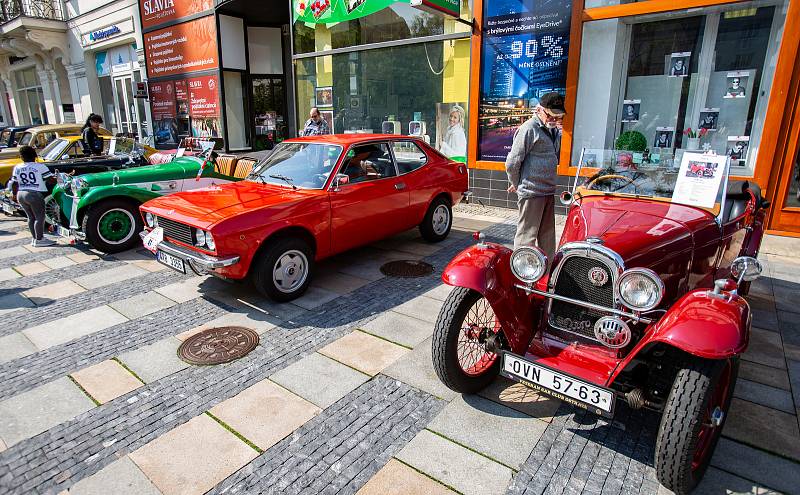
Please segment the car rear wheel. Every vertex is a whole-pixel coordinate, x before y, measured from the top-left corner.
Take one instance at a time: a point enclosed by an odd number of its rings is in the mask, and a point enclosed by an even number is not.
[[[422,222],[419,227],[422,237],[429,242],[438,242],[444,240],[448,235],[452,226],[452,209],[449,202],[440,196],[431,203]]]
[[[131,202],[119,199],[110,199],[91,206],[84,216],[82,226],[87,242],[94,248],[107,253],[117,253],[133,248],[139,241],[138,234],[143,230],[143,223],[137,207]]]
[[[738,358],[723,360],[693,360],[678,371],[664,409],[656,441],[655,466],[659,481],[677,495],[690,493],[702,478],[708,466],[726,418],[738,373]]]
[[[279,302],[286,302],[300,297],[307,289],[311,279],[314,259],[312,250],[308,244],[301,239],[287,237],[268,241],[270,245],[260,254],[255,262],[251,276],[253,283],[258,291],[265,296]]]
[[[500,332],[500,326],[488,301],[479,293],[471,289],[457,287],[447,297],[438,316],[432,339],[432,357],[434,368],[440,380],[450,389],[462,393],[475,393],[489,385],[499,373],[500,360],[498,354],[486,350],[486,343],[489,338]]]

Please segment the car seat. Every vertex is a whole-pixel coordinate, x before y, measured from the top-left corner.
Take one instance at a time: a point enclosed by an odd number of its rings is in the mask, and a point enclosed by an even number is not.
[[[725,200],[722,223],[730,222],[743,214],[751,198],[750,192],[756,199],[756,209],[768,208],[770,203],[761,194],[760,187],[754,183],[752,184],[748,181],[730,181]]]
[[[222,175],[229,176],[233,175],[234,171],[239,160],[238,156],[232,155],[220,155],[216,158],[215,165],[215,171]]]
[[[237,178],[244,179],[251,173],[254,167],[257,162],[257,160],[253,158],[246,157],[238,160],[238,162],[236,165],[235,171],[233,175]]]

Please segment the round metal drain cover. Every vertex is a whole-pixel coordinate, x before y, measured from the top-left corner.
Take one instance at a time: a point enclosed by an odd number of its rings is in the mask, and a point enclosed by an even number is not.
[[[257,333],[245,327],[227,326],[208,329],[190,337],[183,342],[178,350],[178,356],[187,363],[195,365],[212,365],[226,363],[240,358],[246,355],[258,345],[259,337]]]
[[[427,276],[433,272],[433,266],[424,262],[413,260],[397,260],[383,264],[380,269],[383,274],[390,277],[411,278]]]

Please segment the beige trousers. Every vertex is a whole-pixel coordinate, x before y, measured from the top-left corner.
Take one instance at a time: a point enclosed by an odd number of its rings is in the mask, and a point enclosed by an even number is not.
[[[519,217],[514,242],[515,249],[522,246],[532,246],[537,245],[548,256],[548,262],[552,261],[556,246],[555,233],[554,195],[540,197],[522,198],[518,200]]]

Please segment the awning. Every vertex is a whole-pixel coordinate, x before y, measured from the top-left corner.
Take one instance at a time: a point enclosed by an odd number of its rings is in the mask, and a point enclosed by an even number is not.
[[[460,0],[325,0],[293,0],[293,20],[313,24],[323,23],[327,24],[347,21],[367,16],[383,9],[395,3],[402,3],[411,4],[427,10],[434,10],[455,16],[460,16]]]

